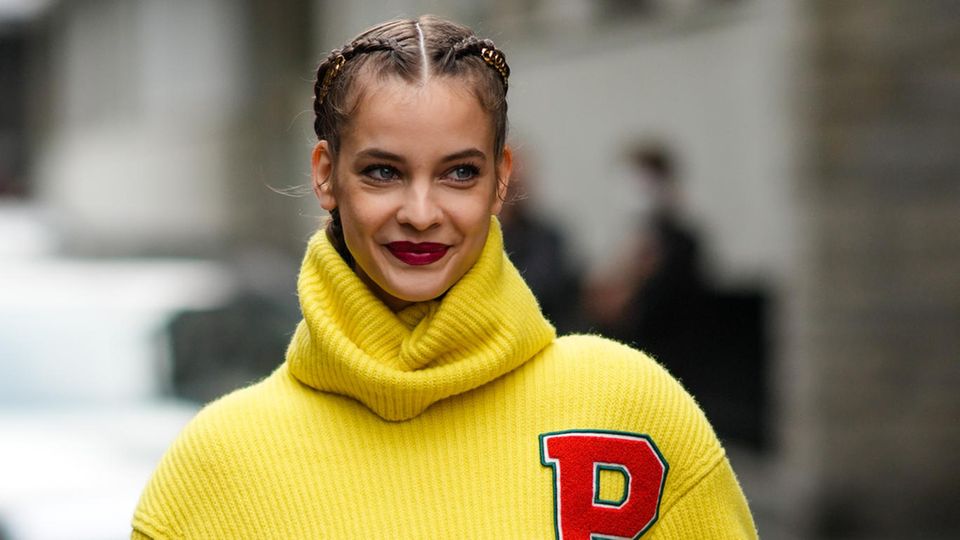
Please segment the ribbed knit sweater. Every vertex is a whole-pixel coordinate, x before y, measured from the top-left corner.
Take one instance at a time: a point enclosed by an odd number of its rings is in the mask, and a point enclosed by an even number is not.
[[[142,496],[133,520],[133,538],[556,538],[589,540],[590,536],[689,539],[737,539],[757,537],[748,508],[722,448],[696,403],[666,371],[644,354],[594,335],[557,338],[551,325],[541,316],[535,299],[503,252],[500,229],[495,220],[479,261],[441,300],[415,304],[395,314],[373,295],[320,232],[311,239],[297,285],[304,317],[290,344],[285,363],[263,381],[222,398],[204,408],[168,450]]]

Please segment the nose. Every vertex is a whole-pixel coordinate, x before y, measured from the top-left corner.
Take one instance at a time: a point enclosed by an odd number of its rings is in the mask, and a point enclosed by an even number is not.
[[[425,231],[440,223],[443,213],[441,208],[434,199],[434,194],[428,182],[420,182],[414,181],[404,189],[402,202],[397,212],[397,220],[402,224],[408,225],[420,231]]]

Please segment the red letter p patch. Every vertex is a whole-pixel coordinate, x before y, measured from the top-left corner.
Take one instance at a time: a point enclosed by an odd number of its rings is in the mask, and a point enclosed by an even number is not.
[[[668,469],[668,465],[651,439],[645,435],[606,431],[572,430],[540,434],[541,463],[553,469],[555,492],[555,525],[558,540],[589,540],[598,538],[621,539],[636,539],[651,527],[658,518],[660,500]],[[613,473],[605,478],[615,477],[620,479],[613,496],[601,494],[601,482],[604,472]]]

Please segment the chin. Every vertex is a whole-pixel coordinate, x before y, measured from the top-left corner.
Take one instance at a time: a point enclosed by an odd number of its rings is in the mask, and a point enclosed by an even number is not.
[[[389,289],[384,289],[392,296],[406,302],[420,302],[433,300],[444,295],[457,281],[457,279],[452,279],[448,276],[439,276],[435,273],[431,276],[417,276],[421,279],[407,279],[395,281]]]
[[[441,289],[436,288],[422,289],[402,289],[394,292],[386,291],[392,296],[400,300],[413,303],[433,300],[445,294],[449,288],[449,287]]]

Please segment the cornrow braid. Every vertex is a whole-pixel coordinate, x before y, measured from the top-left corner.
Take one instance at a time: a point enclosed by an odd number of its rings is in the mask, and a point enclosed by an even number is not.
[[[338,49],[331,52],[329,56],[321,62],[317,70],[317,76],[314,88],[314,96],[313,107],[315,115],[314,127],[315,131],[318,135],[322,132],[321,124],[321,120],[323,116],[322,109],[322,105],[330,89],[330,87],[336,75],[340,70],[345,62],[345,58]]]
[[[498,49],[485,47],[481,49],[480,54],[484,61],[499,72],[503,82],[505,90],[508,88],[508,81],[510,73],[510,69],[506,62],[504,54]]]
[[[358,54],[379,51],[395,51],[400,48],[398,41],[394,38],[365,37],[357,39],[352,42],[342,49],[339,53],[347,59],[351,58]]]
[[[382,51],[395,53],[401,48],[396,38],[362,37],[354,40],[342,48],[333,50],[318,67],[316,80],[314,88],[314,100],[313,107],[315,115],[314,128],[319,136],[322,132],[323,105],[329,93],[339,74],[347,61],[361,54]]]
[[[474,35],[466,37],[451,47],[444,56],[441,62],[446,65],[467,55],[474,54],[480,56],[485,62],[496,70],[500,74],[505,90],[508,86],[508,81],[510,73],[510,69],[506,62],[505,56],[490,39],[480,38]]]
[[[314,110],[316,114],[319,114],[319,109],[329,91],[330,85],[347,59],[341,54],[337,54],[333,59],[329,59],[324,62],[318,70],[318,76],[315,85],[315,91]],[[319,73],[323,74],[321,77]]]
[[[329,91],[330,85],[336,77],[345,62],[359,54],[380,51],[396,52],[399,48],[399,44],[395,38],[359,38],[341,49],[334,49],[324,62],[318,68],[318,75],[315,90],[315,111],[322,103]]]

